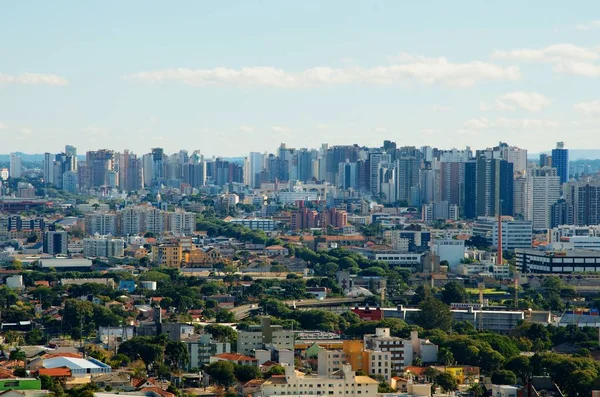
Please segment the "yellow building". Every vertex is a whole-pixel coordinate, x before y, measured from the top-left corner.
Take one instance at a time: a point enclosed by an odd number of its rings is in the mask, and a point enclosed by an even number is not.
[[[357,371],[361,370],[367,372],[368,368],[368,358],[364,351],[364,342],[361,340],[344,340],[342,349],[345,354],[346,358],[346,362],[351,365],[353,371]]]
[[[456,378],[459,384],[470,384],[479,382],[480,372],[480,368],[475,366],[470,366],[457,365],[453,366],[431,366],[441,372],[445,372],[450,373]]]
[[[179,268],[183,259],[182,248],[181,244],[177,243],[170,243],[166,244],[160,244],[157,248],[157,254],[156,261],[159,266],[175,267]]]

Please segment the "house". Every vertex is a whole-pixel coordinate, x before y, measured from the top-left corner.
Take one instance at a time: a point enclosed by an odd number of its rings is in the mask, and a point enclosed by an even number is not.
[[[312,295],[316,298],[318,299],[322,299],[326,298],[328,293],[328,289],[325,287],[307,287],[306,290],[307,293]]]
[[[240,395],[245,396],[260,396],[262,384],[266,381],[263,379],[253,379],[243,384],[240,383],[238,386],[238,391]]]
[[[91,381],[103,389],[109,386],[114,390],[123,391],[131,391],[135,390],[131,383],[131,376],[126,373],[123,372],[119,373],[111,373],[103,374],[92,376]]]
[[[258,361],[256,358],[234,353],[221,353],[223,354],[218,354],[210,357],[210,362],[211,364],[215,362],[222,361],[228,361],[233,363],[237,365],[251,365],[258,366]]]
[[[268,256],[286,256],[289,254],[289,250],[286,248],[280,245],[271,245],[273,246],[269,246],[264,249],[264,254]]]

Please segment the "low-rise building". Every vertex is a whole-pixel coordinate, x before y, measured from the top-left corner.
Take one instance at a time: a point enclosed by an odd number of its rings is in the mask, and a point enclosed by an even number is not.
[[[253,350],[259,350],[271,347],[275,349],[281,349],[294,350],[294,332],[290,330],[285,330],[282,326],[276,325],[272,325],[269,317],[263,317],[260,325],[251,326],[247,331],[238,331],[237,352],[241,354],[248,355],[253,354]]]
[[[188,364],[188,370],[192,368],[200,368],[204,365],[210,364],[210,360],[211,356],[218,356],[224,353],[231,353],[231,347],[229,342],[218,342],[213,340],[210,334],[205,334],[201,335],[193,335],[195,336],[182,340],[187,346],[190,358]]]
[[[258,366],[258,361],[256,358],[235,353],[222,353],[210,357],[209,362],[210,364],[221,361],[226,361],[231,362],[237,365],[247,365]]]
[[[376,396],[379,382],[367,376],[357,376],[349,365],[344,365],[341,370],[328,376],[310,375],[295,370],[293,366],[285,366],[285,375],[273,376],[263,383],[261,388],[263,397],[283,396],[316,395],[340,395],[346,397],[353,397]]]

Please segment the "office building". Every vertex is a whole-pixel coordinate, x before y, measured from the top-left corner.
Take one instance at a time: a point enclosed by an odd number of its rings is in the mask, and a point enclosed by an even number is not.
[[[503,250],[510,250],[518,248],[530,248],[532,245],[533,232],[532,223],[529,221],[523,221],[515,220],[511,217],[502,217],[502,246]],[[474,236],[479,236],[488,239],[493,248],[498,246],[498,221],[497,217],[478,217],[473,224],[472,232]]]
[[[580,226],[600,224],[600,182],[594,181],[575,181],[571,182],[567,182],[564,188],[564,198],[566,202],[566,211],[572,208],[573,224]]]
[[[273,219],[259,218],[236,218],[234,219],[226,219],[225,221],[230,223],[244,226],[253,230],[273,231],[276,227],[276,223]]]
[[[560,183],[563,184],[569,181],[569,162],[568,149],[564,149],[564,142],[557,142],[556,148],[552,150],[552,167],[557,168],[557,173],[560,178]]]
[[[476,164],[476,202],[477,216],[495,216],[499,214],[513,216],[513,164],[505,160],[495,159],[489,159],[484,155],[480,155]]]
[[[22,170],[22,166],[21,157],[16,153],[11,153],[10,156],[10,163],[9,167],[10,177],[13,178],[21,178]]]
[[[43,169],[43,175],[44,183],[47,184],[52,184],[54,179],[54,155],[50,153],[46,152],[45,154],[44,152]]]
[[[411,252],[421,253],[428,250],[431,239],[431,232],[427,231],[401,230],[391,230],[385,232],[385,236],[389,236],[391,244],[393,250],[404,253]]]
[[[575,273],[593,273],[600,272],[600,252],[597,250],[585,250],[581,249],[552,251],[545,251],[530,249],[519,249],[515,251],[517,263],[517,268],[524,273],[568,274]]]
[[[68,255],[68,233],[65,231],[48,231],[44,233],[43,252],[52,255]]]
[[[564,199],[559,199],[557,202],[551,205],[550,214],[550,227],[554,228],[563,225],[574,225],[574,212],[573,205]]]
[[[550,228],[551,224],[551,206],[557,202],[561,195],[560,182],[560,178],[557,174],[557,168],[545,167],[542,168],[532,168],[528,170],[527,179],[527,194],[525,204],[525,212],[524,210],[525,219],[532,222],[533,229],[537,230]]]
[[[437,201],[422,205],[422,220],[426,223],[431,224],[438,220],[442,220],[446,221],[449,220],[454,221],[458,220],[459,216],[459,206],[456,204],[452,204],[446,201]]]

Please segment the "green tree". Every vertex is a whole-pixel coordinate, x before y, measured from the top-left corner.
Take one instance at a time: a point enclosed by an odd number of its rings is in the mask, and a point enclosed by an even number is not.
[[[419,304],[420,311],[414,320],[418,325],[427,330],[439,329],[445,331],[451,330],[452,322],[452,314],[448,306],[439,300],[433,297],[428,297]]]
[[[491,376],[491,380],[493,384],[504,385],[516,385],[517,381],[516,375],[512,371],[506,370],[500,370],[492,372]]]
[[[285,373],[285,369],[283,366],[279,365],[273,365],[268,371],[264,373],[263,377],[266,379],[269,378],[274,375],[284,375]]]
[[[26,353],[19,348],[17,346],[17,348],[9,352],[9,360],[14,361],[15,361],[18,368],[20,366],[25,367],[27,358]]]
[[[452,303],[465,303],[468,299],[468,295],[463,285],[455,281],[452,281],[444,285],[441,295],[441,300],[448,305]]]
[[[438,363],[445,366],[451,365],[455,362],[454,357],[452,353],[448,348],[443,347],[439,349],[438,356]]]
[[[232,362],[224,361],[219,361],[209,364],[206,368],[206,372],[214,382],[215,382],[219,385],[226,387],[230,386],[234,384],[236,380],[235,375],[235,366]]]
[[[168,341],[165,347],[165,357],[170,364],[172,370],[177,368],[184,367],[188,364],[190,358],[187,346],[184,342]]]
[[[510,358],[504,363],[503,368],[512,372],[518,377],[519,377],[524,384],[532,374],[533,369],[531,365],[529,357],[520,355]]]
[[[456,378],[452,374],[448,372],[438,374],[435,378],[435,383],[441,387],[444,392],[449,392],[454,391],[458,389],[458,382]]]
[[[218,323],[235,323],[236,319],[234,313],[230,311],[226,310],[221,310],[216,313],[215,320]]]
[[[237,380],[242,383],[245,383],[253,379],[261,378],[261,373],[257,366],[251,365],[237,365],[234,370],[234,374]]]

